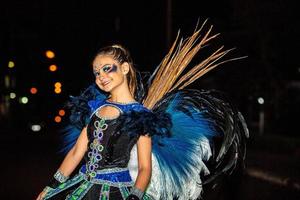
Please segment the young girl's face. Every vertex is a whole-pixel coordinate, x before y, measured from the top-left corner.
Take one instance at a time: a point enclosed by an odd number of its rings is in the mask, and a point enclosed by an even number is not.
[[[95,76],[95,81],[99,88],[104,91],[106,92],[110,92],[116,88],[123,84],[126,84],[125,80],[126,78],[127,71],[123,65],[121,65],[111,56],[101,55],[97,55],[93,62],[93,72]]]

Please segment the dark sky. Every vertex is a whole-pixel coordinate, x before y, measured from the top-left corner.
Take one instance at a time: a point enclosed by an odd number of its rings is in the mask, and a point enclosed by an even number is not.
[[[251,101],[261,95],[265,97],[271,113],[282,112],[277,108],[281,106],[281,98],[289,98],[290,93],[286,93],[287,86],[291,81],[298,82],[300,77],[298,58],[299,40],[300,30],[296,15],[298,10],[294,3],[281,0],[247,0],[243,1],[233,0],[211,1],[171,1],[170,15],[167,11],[167,1],[104,1],[50,1],[40,0],[30,1],[13,0],[2,3],[0,15],[1,29],[0,36],[1,66],[7,66],[8,60],[13,59],[16,63],[16,68],[11,71],[5,67],[1,67],[1,89],[6,93],[10,92],[3,88],[3,74],[12,73],[17,79],[16,91],[25,96],[31,86],[36,85],[40,90],[39,96],[32,100],[39,111],[43,110],[48,115],[52,115],[48,107],[56,109],[63,103],[70,94],[76,95],[93,80],[90,63],[97,48],[113,43],[120,43],[128,47],[139,70],[152,70],[158,65],[170,46],[170,41],[174,40],[179,29],[184,37],[190,35],[194,29],[198,19],[202,22],[208,18],[208,25],[214,25],[214,32],[222,33],[216,43],[225,44],[226,48],[237,47],[232,56],[241,56],[248,55],[247,59],[226,65],[222,68],[214,71],[199,80],[199,87],[213,87],[226,91],[236,100],[243,111],[251,110]],[[51,84],[56,81],[63,81],[63,92],[60,96],[56,96],[51,93],[53,89]],[[49,48],[57,54],[54,60],[45,59],[44,53]],[[57,72],[49,73],[48,66],[53,63],[57,64],[59,68]],[[168,18],[171,22],[169,38],[167,32]],[[299,96],[297,91],[294,95]]]

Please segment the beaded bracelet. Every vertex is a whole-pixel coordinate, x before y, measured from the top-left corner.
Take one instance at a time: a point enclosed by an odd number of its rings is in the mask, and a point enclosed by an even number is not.
[[[131,189],[130,194],[132,194],[136,196],[140,199],[142,199],[143,195],[144,197],[144,192],[137,188],[133,186]]]
[[[62,183],[63,183],[67,181],[69,177],[64,176],[62,172],[59,170],[57,170],[57,171],[52,178],[49,183],[48,186],[52,188],[55,188]]]
[[[64,176],[63,173],[59,170],[58,169],[54,175],[54,178],[61,183],[63,183],[67,180],[68,180],[69,177],[68,176]]]

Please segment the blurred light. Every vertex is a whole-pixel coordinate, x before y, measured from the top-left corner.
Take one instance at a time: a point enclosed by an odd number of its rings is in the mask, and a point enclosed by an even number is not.
[[[259,104],[264,104],[264,99],[261,97],[260,96],[257,100]]]
[[[56,123],[60,123],[61,121],[61,117],[60,116],[56,116],[54,119],[54,120]]]
[[[36,89],[38,88],[32,87],[30,90],[31,95],[32,94],[36,94],[38,90]]]
[[[62,109],[60,110],[58,111],[60,112],[58,112],[60,116],[64,116],[65,115],[65,111]]]
[[[10,78],[7,74],[4,78],[4,82],[5,88],[9,88],[10,86]]]
[[[12,61],[10,61],[9,60],[8,65],[9,68],[13,68],[15,65],[16,64]]]
[[[57,70],[57,66],[53,64],[49,66],[49,70],[52,72],[56,71]]]
[[[51,59],[55,57],[55,53],[53,51],[49,50],[47,50],[46,53],[45,53],[47,58]]]
[[[57,82],[54,84],[55,88],[59,88],[63,85],[59,82]]]
[[[61,93],[61,88],[57,87],[58,88],[55,88],[54,92],[58,94]]]
[[[31,130],[34,132],[37,132],[41,130],[41,125],[35,124],[31,126]]]
[[[10,98],[13,99],[15,99],[16,98],[16,94],[12,92],[10,94]]]
[[[56,82],[54,85],[55,87],[54,92],[58,94],[61,93],[61,88],[62,84],[60,82]]]
[[[20,103],[27,104],[28,102],[28,98],[26,97],[21,97],[20,99]]]

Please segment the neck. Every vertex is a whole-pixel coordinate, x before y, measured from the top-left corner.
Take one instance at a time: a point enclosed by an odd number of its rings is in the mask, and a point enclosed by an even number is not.
[[[111,101],[118,102],[123,102],[123,103],[135,101],[135,100],[131,94],[127,85],[123,86],[125,87],[119,87],[114,89],[114,91],[111,91],[109,100]]]

